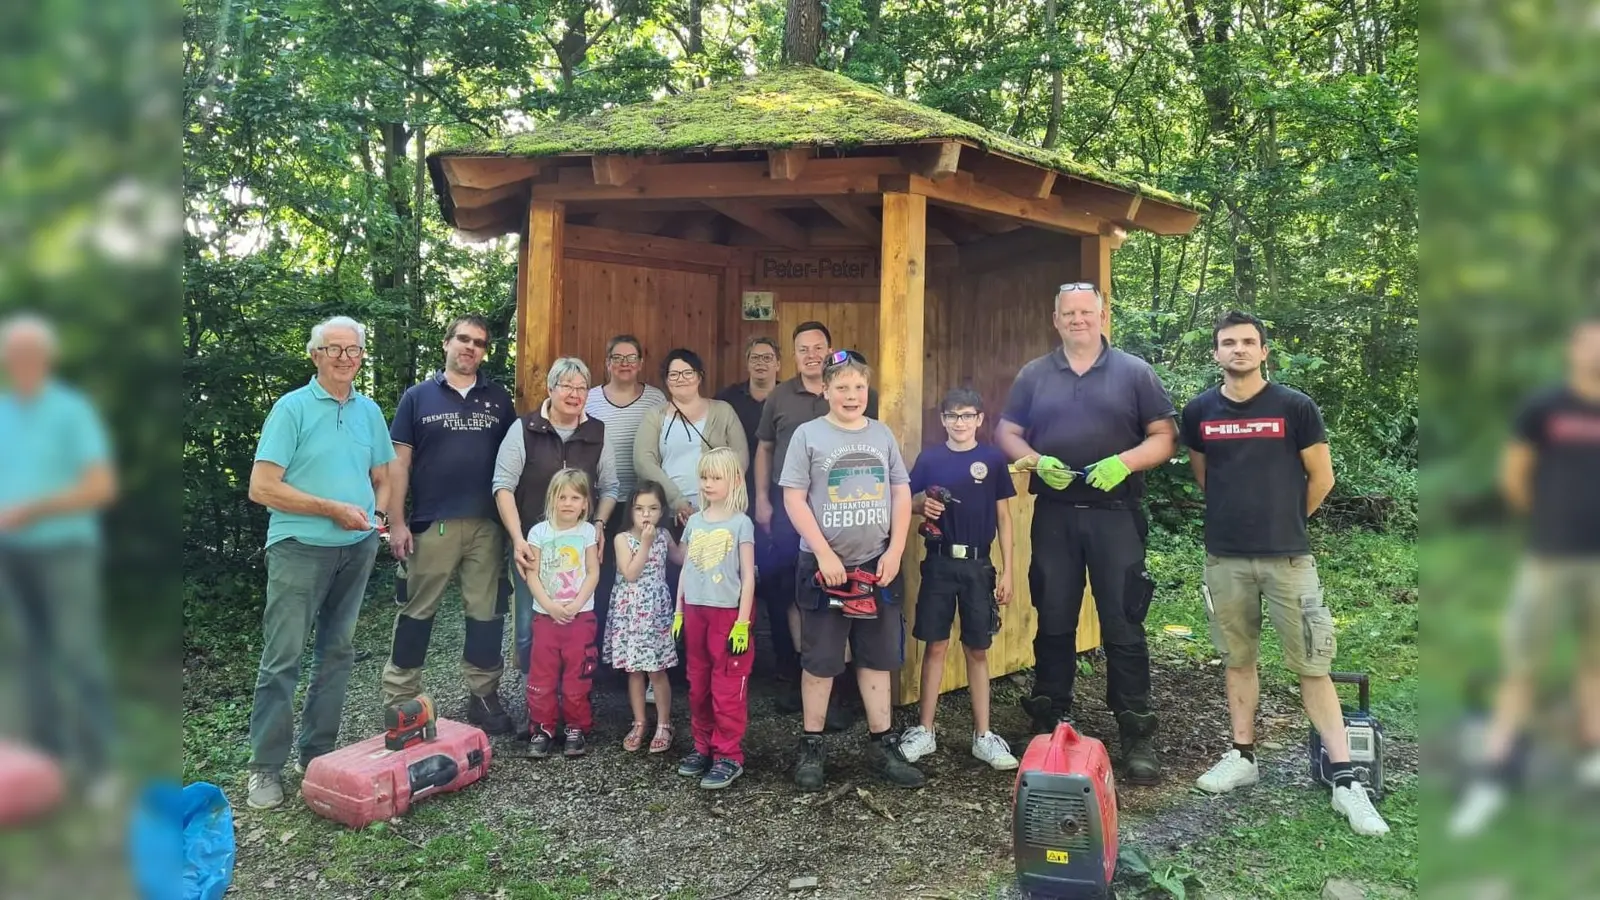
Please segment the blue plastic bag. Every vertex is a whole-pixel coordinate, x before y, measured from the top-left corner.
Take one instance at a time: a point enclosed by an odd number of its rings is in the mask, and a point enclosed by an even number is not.
[[[153,784],[146,789],[134,811],[129,846],[135,884],[143,900],[219,900],[231,884],[236,852],[231,806],[221,790],[210,783],[196,783],[180,789],[170,784]]]

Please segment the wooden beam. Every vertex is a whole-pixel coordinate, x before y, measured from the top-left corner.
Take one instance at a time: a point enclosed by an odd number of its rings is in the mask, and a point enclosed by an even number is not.
[[[652,211],[612,208],[599,211],[592,224],[596,227],[642,234],[654,234],[660,232],[673,218],[670,214],[660,211]],[[568,205],[569,223],[577,212]]]
[[[937,181],[952,177],[958,170],[963,145],[957,142],[949,141],[910,145],[901,149],[901,156],[907,171]]]
[[[1053,192],[1068,207],[1083,210],[1129,228],[1136,228],[1162,235],[1175,235],[1186,234],[1198,224],[1200,213],[1152,199],[1141,194],[1077,179],[1061,179]]]
[[[961,247],[960,254],[964,274],[977,274],[1042,259],[1070,260],[1078,251],[1074,238],[1057,232],[1034,228],[1022,228],[1007,234],[993,236]]]
[[[499,201],[488,206],[467,208],[456,208],[453,213],[454,225],[460,231],[481,234],[506,234],[518,231],[521,218],[527,207],[527,202],[520,194]]]
[[[682,261],[719,269],[735,264],[735,256],[728,246],[591,227],[568,225],[565,230],[566,248],[571,249],[601,252],[647,259]]]
[[[622,186],[628,184],[644,168],[645,162],[641,157],[613,154],[597,154],[591,158],[591,170],[594,184],[609,186]]]
[[[926,256],[925,231],[926,197],[913,194],[892,192],[884,194],[877,359],[871,360],[879,393],[879,417],[895,436],[910,467],[922,445],[923,403],[924,320]]]
[[[814,202],[848,230],[862,237],[868,246],[876,246],[881,239],[882,233],[882,226],[877,217],[863,205],[847,199],[837,198],[817,198]]]
[[[772,179],[791,181],[798,179],[812,155],[812,147],[797,147],[779,150],[771,150],[767,151],[769,174]]]
[[[936,229],[940,232],[947,235],[958,245],[964,245],[987,238],[988,233],[980,229],[972,217],[960,213],[948,207],[930,206],[928,210],[928,219],[930,232]]]
[[[719,267],[697,262],[643,257],[583,249],[575,249],[568,247],[565,259],[588,261],[660,270],[682,271],[698,274],[719,274],[724,270]]]
[[[879,179],[881,189],[886,193],[894,191],[923,195],[931,200],[1053,230],[1076,234],[1098,235],[1102,219],[1081,211],[1068,209],[1057,198],[1033,199],[1023,198],[975,181],[970,173],[960,172],[945,181],[937,182],[916,175],[884,176]]]
[[[575,183],[534,184],[531,195],[537,199],[568,201],[616,200],[713,199],[767,197],[803,197],[878,193],[878,177],[903,171],[897,159],[890,157],[812,159],[801,176],[792,181],[768,178],[766,162],[678,163],[645,166],[626,186]]]
[[[525,196],[530,184],[527,180],[504,183],[494,188],[481,189],[462,187],[455,187],[450,190],[450,199],[458,210],[488,206],[507,198]]]
[[[536,159],[500,157],[442,157],[441,163],[447,183],[453,188],[491,189],[510,183],[529,179],[537,175],[545,163]]]
[[[794,249],[805,249],[808,245],[805,230],[779,212],[735,201],[719,200],[706,200],[706,206],[739,223],[758,232],[780,245]]]
[[[988,154],[973,165],[973,176],[978,182],[1017,196],[1032,199],[1048,198],[1057,179],[1057,173],[1049,169]]]
[[[528,207],[526,236],[519,259],[519,281],[523,290],[518,299],[518,326],[516,372],[517,407],[520,414],[535,408],[547,397],[546,378],[549,364],[559,356],[563,319],[563,274],[565,213],[561,203],[535,200]]]

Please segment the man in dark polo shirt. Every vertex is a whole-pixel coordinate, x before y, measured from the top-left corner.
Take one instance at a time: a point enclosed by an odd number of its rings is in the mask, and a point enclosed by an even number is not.
[[[1319,507],[1335,483],[1330,451],[1320,411],[1307,395],[1265,379],[1266,341],[1263,324],[1255,316],[1233,311],[1215,323],[1213,357],[1223,370],[1224,382],[1188,402],[1182,413],[1182,433],[1197,482],[1206,495],[1204,594],[1211,634],[1226,669],[1226,691],[1234,744],[1196,783],[1203,792],[1223,793],[1258,782],[1253,725],[1259,692],[1258,657],[1264,605],[1282,644],[1283,665],[1298,676],[1303,705],[1326,747],[1333,775],[1332,805],[1359,835],[1379,835],[1389,831],[1352,768],[1340,702],[1329,674],[1335,651],[1334,620],[1324,600],[1307,531],[1306,518]]]
[[[770,535],[773,584],[767,595],[772,599],[767,611],[771,622],[779,670],[796,678],[796,696],[787,699],[797,711],[799,661],[795,642],[799,629],[799,615],[794,606],[795,592],[794,575],[800,549],[800,538],[784,509],[782,488],[777,485],[794,432],[804,423],[826,415],[830,409],[824,395],[823,368],[832,350],[831,334],[823,322],[809,321],[797,325],[792,334],[797,376],[777,384],[766,399],[755,435],[753,498],[756,524]],[[865,415],[875,420],[878,413],[876,390],[870,390]],[[835,715],[835,725],[843,722]]]
[[[510,392],[478,371],[490,339],[485,319],[471,315],[458,317],[447,330],[444,342],[446,364],[442,372],[410,388],[401,398],[390,432],[397,455],[391,478],[393,483],[388,510],[392,554],[407,565],[403,606],[396,618],[391,657],[382,674],[382,700],[387,705],[413,698],[422,692],[422,672],[437,606],[450,578],[459,575],[466,618],[462,671],[469,694],[466,720],[492,734],[509,734],[514,728],[499,699],[506,591],[500,588],[506,570],[503,534],[496,516],[491,486],[497,450],[516,417]],[[405,507],[408,492],[413,502],[408,516]]]
[[[1144,566],[1147,523],[1142,510],[1143,472],[1169,461],[1175,449],[1174,409],[1158,377],[1146,361],[1111,347],[1103,335],[1106,311],[1099,290],[1089,283],[1062,284],[1055,300],[1053,320],[1063,346],[1026,364],[1016,378],[996,434],[996,444],[1022,468],[1033,469],[1029,490],[1037,496],[1031,529],[1033,551],[1028,583],[1039,621],[1035,639],[1036,675],[1032,695],[1022,701],[1036,731],[1047,732],[1071,714],[1076,670],[1076,632],[1086,581],[1093,589],[1107,661],[1107,704],[1118,720],[1126,781],[1137,784],[1159,783],[1160,771],[1152,743],[1158,722],[1150,706],[1150,662],[1143,625],[1154,587]]]

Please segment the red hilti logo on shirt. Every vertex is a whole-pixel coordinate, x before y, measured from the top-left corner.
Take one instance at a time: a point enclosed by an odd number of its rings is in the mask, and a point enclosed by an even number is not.
[[[1280,438],[1286,435],[1286,422],[1284,418],[1261,418],[1253,419],[1203,421],[1201,425],[1202,437],[1206,439],[1223,440],[1257,438]]]
[[[1572,413],[1554,414],[1548,422],[1547,431],[1550,440],[1555,443],[1570,443],[1593,444],[1600,443],[1600,416]]]

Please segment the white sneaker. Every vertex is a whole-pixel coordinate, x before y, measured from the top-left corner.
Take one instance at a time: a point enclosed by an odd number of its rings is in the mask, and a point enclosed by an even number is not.
[[[1259,780],[1259,769],[1255,761],[1244,758],[1236,748],[1228,752],[1220,761],[1197,779],[1196,786],[1203,791],[1214,794],[1223,794],[1244,786],[1256,784]]]
[[[902,732],[899,747],[907,762],[914,763],[918,760],[935,752],[937,747],[934,733],[919,724],[906,729]]]
[[[1369,795],[1364,787],[1357,783],[1346,787],[1334,787],[1331,802],[1333,809],[1347,818],[1353,831],[1360,835],[1375,836],[1387,834],[1390,828],[1373,806]]]
[[[280,806],[284,799],[281,777],[277,773],[261,772],[254,772],[249,775],[247,805],[252,809],[261,810],[270,809]]]
[[[1474,836],[1482,832],[1506,803],[1506,791],[1502,786],[1488,780],[1480,780],[1470,785],[1452,817],[1448,827],[1451,837],[1465,838]]]
[[[998,771],[1008,771],[1016,769],[1020,763],[1012,753],[1006,741],[991,731],[983,734],[974,736],[971,749],[972,755]]]
[[[1579,786],[1588,789],[1600,789],[1600,750],[1595,750],[1577,766],[1576,779]]]

